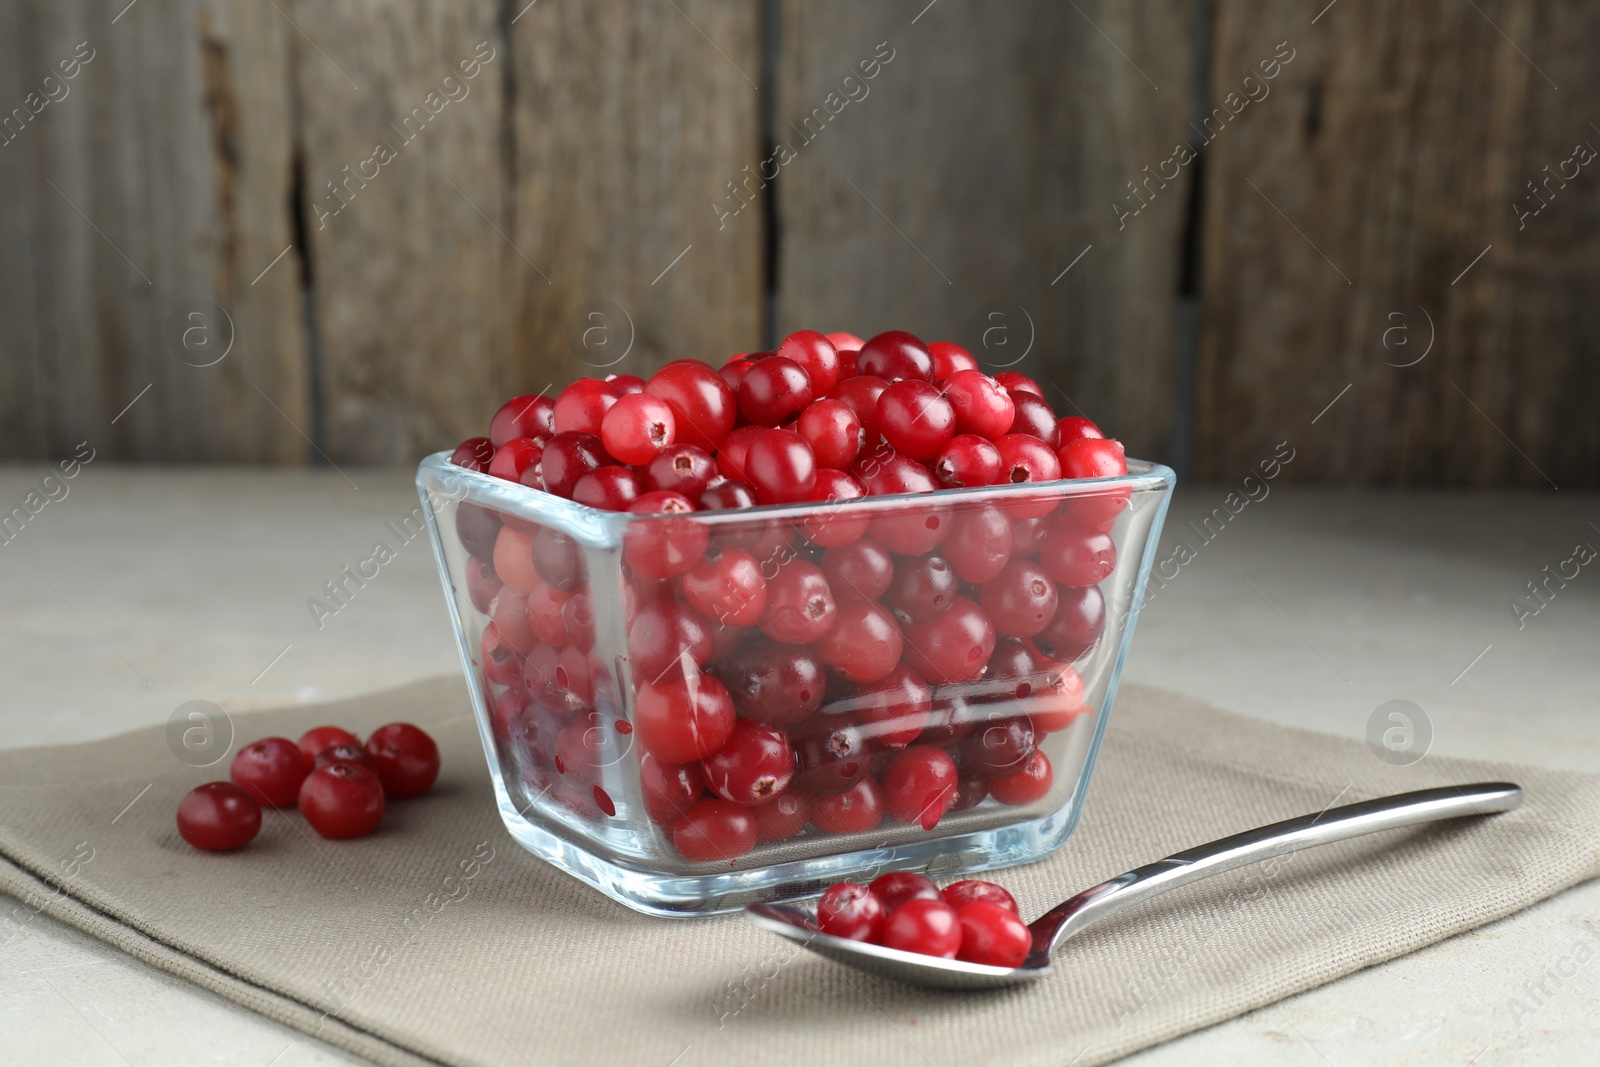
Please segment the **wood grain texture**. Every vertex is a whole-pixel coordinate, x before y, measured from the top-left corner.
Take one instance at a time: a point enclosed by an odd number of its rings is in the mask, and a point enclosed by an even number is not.
[[[921,4],[784,3],[777,80],[776,134],[797,154],[775,180],[781,256],[778,270],[778,332],[821,323],[867,336],[883,328],[964,342],[991,370],[1010,364],[1050,382],[1057,407],[1082,410],[1123,439],[1132,453],[1161,459],[1170,452],[1178,396],[1174,357],[1181,236],[1190,173],[1160,187],[1138,217],[1118,220],[1127,183],[1169,156],[1190,114],[1193,17],[1184,4],[1008,3],[1003,10],[976,2]],[[866,84],[867,94],[824,123],[831,93],[861,95],[842,80],[886,41],[894,57]]]
[[[1582,142],[1600,147],[1600,132],[1588,125],[1600,73],[1573,44],[1600,33],[1600,12],[1580,6],[1506,3],[1339,4],[1311,26],[1309,16],[1269,4],[1218,0],[1211,88],[1216,98],[1284,40],[1297,53],[1265,100],[1207,149],[1197,430],[1200,476],[1234,481],[1286,439],[1298,450],[1284,476],[1298,481],[1412,485],[1600,486],[1600,339],[1600,166],[1589,164],[1569,183],[1553,182],[1542,213],[1520,221],[1512,203],[1537,204],[1526,183],[1543,179]],[[1348,392],[1312,426],[1310,422],[1348,385]]]
[[[101,5],[26,2],[6,8],[4,106],[21,103],[63,59],[88,56],[64,96],[45,107],[0,150],[6,312],[0,335],[6,356],[3,444],[11,456],[58,455],[87,439],[101,456],[129,459],[300,462],[309,449],[289,420],[309,424],[306,353],[298,286],[290,268],[251,287],[250,279],[290,242],[286,27],[252,7],[194,1],[134,8],[115,23]],[[197,300],[219,305],[225,314],[192,321],[215,352],[234,339],[226,358],[207,368],[199,348],[178,348],[185,306]],[[281,411],[264,402],[255,387],[275,398]]]

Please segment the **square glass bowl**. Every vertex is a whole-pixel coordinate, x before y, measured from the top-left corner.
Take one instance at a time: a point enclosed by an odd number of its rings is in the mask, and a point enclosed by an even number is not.
[[[422,461],[417,478],[502,819],[512,836],[531,852],[629,907],[660,916],[708,914],[816,892],[831,883],[904,868],[948,878],[1038,859],[1062,845],[1076,827],[1175,479],[1169,468],[1130,459],[1126,476],[675,515],[612,513],[452,465],[442,451]],[[738,567],[717,564],[733,551],[749,554]],[[734,739],[708,761],[691,756]]]

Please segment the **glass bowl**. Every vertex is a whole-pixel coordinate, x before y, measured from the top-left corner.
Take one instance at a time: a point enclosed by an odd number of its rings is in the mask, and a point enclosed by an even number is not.
[[[1066,842],[1079,817],[1175,479],[1169,468],[1131,459],[1124,477],[1001,486],[668,516],[608,512],[450,464],[442,451],[420,463],[417,479],[501,816],[510,834],[531,852],[627,906],[656,916],[708,914],[817,892],[829,884],[907,868],[949,878],[1041,858]]]

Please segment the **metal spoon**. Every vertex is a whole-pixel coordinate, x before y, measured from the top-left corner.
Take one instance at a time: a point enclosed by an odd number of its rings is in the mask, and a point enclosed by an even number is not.
[[[755,925],[798,943],[816,953],[862,970],[920,986],[970,990],[994,988],[1040,978],[1050,973],[1053,954],[1060,945],[1089,926],[1136,903],[1191,882],[1289,852],[1381,831],[1450,818],[1505,812],[1519,807],[1523,790],[1513,783],[1493,782],[1428,789],[1364,801],[1246,831],[1145,865],[1081,892],[1031,923],[1032,951],[1021,967],[1009,968],[968,963],[847,940],[822,933],[811,911],[782,904],[753,904],[746,907],[745,917]]]

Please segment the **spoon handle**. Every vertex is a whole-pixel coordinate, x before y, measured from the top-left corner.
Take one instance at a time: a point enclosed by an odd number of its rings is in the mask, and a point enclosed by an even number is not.
[[[1056,947],[1088,926],[1150,897],[1213,875],[1301,849],[1362,836],[1366,834],[1460,816],[1497,813],[1516,809],[1522,801],[1522,788],[1512,783],[1489,782],[1422,790],[1368,800],[1264,826],[1192,848],[1130,871],[1080,893],[1032,923],[1034,953],[1052,953]]]

